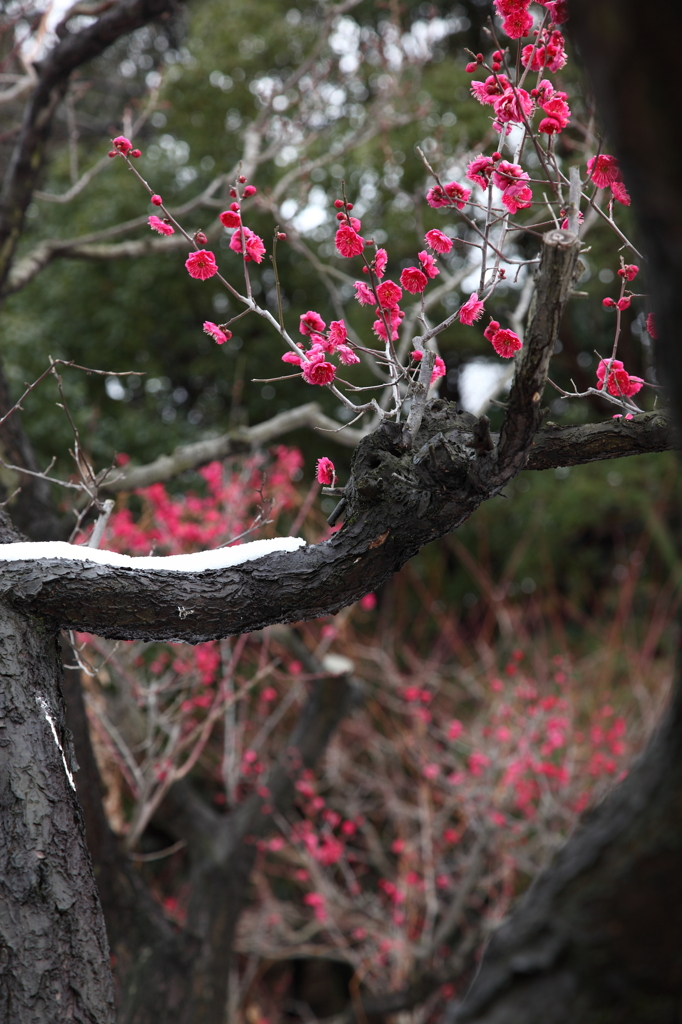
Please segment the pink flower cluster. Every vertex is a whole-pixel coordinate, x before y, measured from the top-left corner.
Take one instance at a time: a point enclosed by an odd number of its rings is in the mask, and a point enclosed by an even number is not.
[[[538,126],[538,131],[549,135],[558,134],[568,125],[571,113],[566,101],[567,93],[556,91],[549,80],[543,79],[536,89],[531,90],[531,95],[536,98],[539,106],[547,116],[542,119]]]
[[[629,374],[625,371],[623,361],[616,359],[610,360],[600,359],[596,372],[598,381],[597,389],[602,391],[605,387],[613,397],[631,397],[642,389],[644,382],[642,378]]]
[[[303,379],[310,384],[323,385],[331,383],[335,379],[336,367],[326,359],[326,355],[336,355],[344,365],[352,365],[360,362],[359,357],[352,347],[348,339],[346,326],[344,320],[332,321],[327,331],[325,322],[317,312],[311,310],[300,316],[299,332],[310,339],[310,349],[306,351],[303,345],[299,342],[300,354],[289,350],[282,357],[282,361],[301,367]]]
[[[528,35],[533,25],[533,18],[529,12],[530,0],[495,0],[496,11],[503,20],[502,27],[504,32],[512,39],[517,39]]]
[[[543,30],[542,35],[538,37],[534,44],[529,44],[522,49],[521,60],[524,66],[534,72],[540,71],[544,68],[554,73],[562,69],[568,60],[565,50],[565,41],[561,32],[556,29],[552,31]]]
[[[630,205],[630,197],[622,181],[622,175],[616,157],[604,153],[589,159],[587,163],[588,176],[600,190],[610,186],[614,198],[623,205]]]
[[[454,206],[459,209],[463,209],[469,199],[471,194],[471,190],[453,181],[443,186],[437,185],[429,189],[426,198],[428,204],[433,208],[437,208],[450,206]]]
[[[240,254],[244,251],[244,259],[246,263],[252,261],[259,264],[261,263],[266,250],[262,239],[246,226],[241,226],[235,230],[230,241],[230,249],[235,252]],[[244,245],[242,245],[242,233],[244,240]]]
[[[316,472],[316,480],[322,485],[333,486],[336,474],[333,462],[327,457],[322,457],[317,461]]]
[[[507,329],[501,329],[500,324],[496,321],[491,319],[490,323],[484,332],[484,336],[492,345],[497,354],[503,358],[511,358],[518,351],[522,348],[522,342],[516,333]]]
[[[490,75],[484,82],[472,82],[472,94],[482,104],[492,106],[495,114],[495,121],[493,126],[496,131],[501,131],[503,125],[522,122],[532,114],[533,108],[533,100],[527,91],[523,88],[513,87],[504,74]]]
[[[492,174],[493,184],[502,191],[502,201],[512,215],[519,211],[517,210],[529,208],[532,204],[532,191],[526,183],[529,178],[528,173],[522,170],[521,166],[501,159]]]
[[[430,380],[429,387],[433,387],[437,380],[444,376],[446,372],[446,367],[442,357],[436,356],[433,369]],[[423,352],[416,350],[411,352],[411,357],[413,361],[419,363],[423,358]]]

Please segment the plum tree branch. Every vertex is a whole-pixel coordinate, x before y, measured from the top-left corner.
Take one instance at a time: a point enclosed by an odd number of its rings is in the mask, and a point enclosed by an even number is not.
[[[0,591],[26,611],[46,616],[58,626],[88,631],[113,638],[172,639],[193,643],[248,631],[279,622],[293,622],[336,612],[386,581],[427,542],[454,530],[486,499],[502,487],[496,474],[486,483],[485,466],[495,453],[477,452],[471,447],[475,417],[455,413],[452,406],[438,400],[427,405],[413,448],[406,449],[400,424],[385,422],[358,444],[345,494],[347,503],[343,528],[326,542],[285,553],[275,553],[225,569],[178,573],[165,570],[138,570],[52,558],[3,562],[0,574]],[[529,468],[569,465],[600,458],[671,447],[674,443],[665,418],[654,413],[590,427],[546,428],[530,448]]]
[[[71,75],[78,67],[98,56],[120,37],[166,13],[175,5],[175,0],[119,0],[90,25],[75,33],[66,32],[44,59],[36,64],[37,82],[26,106],[22,127],[11,157],[0,194],[0,286],[4,284],[22,228],[26,209],[30,201],[39,176],[55,110],[65,93]]]

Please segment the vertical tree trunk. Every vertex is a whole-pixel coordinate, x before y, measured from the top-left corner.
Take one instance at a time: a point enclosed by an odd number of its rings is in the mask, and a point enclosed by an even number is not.
[[[4,602],[0,604],[0,896],[0,1020],[17,1024],[113,1024],[115,1017],[107,940],[73,781],[75,767],[69,735],[64,725],[64,709],[60,686],[61,664],[55,633],[49,622],[19,613]]]

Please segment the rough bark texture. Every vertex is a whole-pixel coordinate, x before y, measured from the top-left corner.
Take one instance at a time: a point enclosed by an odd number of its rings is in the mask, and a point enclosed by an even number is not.
[[[20,614],[3,604],[0,613],[0,835],[0,1019],[15,1024],[63,1024],[70,1021],[86,1024],[108,1024],[114,1021],[113,993],[108,946],[77,799],[68,774],[74,770],[70,739],[64,725],[64,708],[59,686],[61,667],[53,626],[40,619]]]

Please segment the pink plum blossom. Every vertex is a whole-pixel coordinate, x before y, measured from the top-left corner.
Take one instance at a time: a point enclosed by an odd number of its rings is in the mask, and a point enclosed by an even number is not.
[[[214,254],[210,251],[201,249],[194,252],[190,253],[185,263],[186,268],[191,277],[200,280],[206,280],[212,277],[218,272],[218,268]]]

